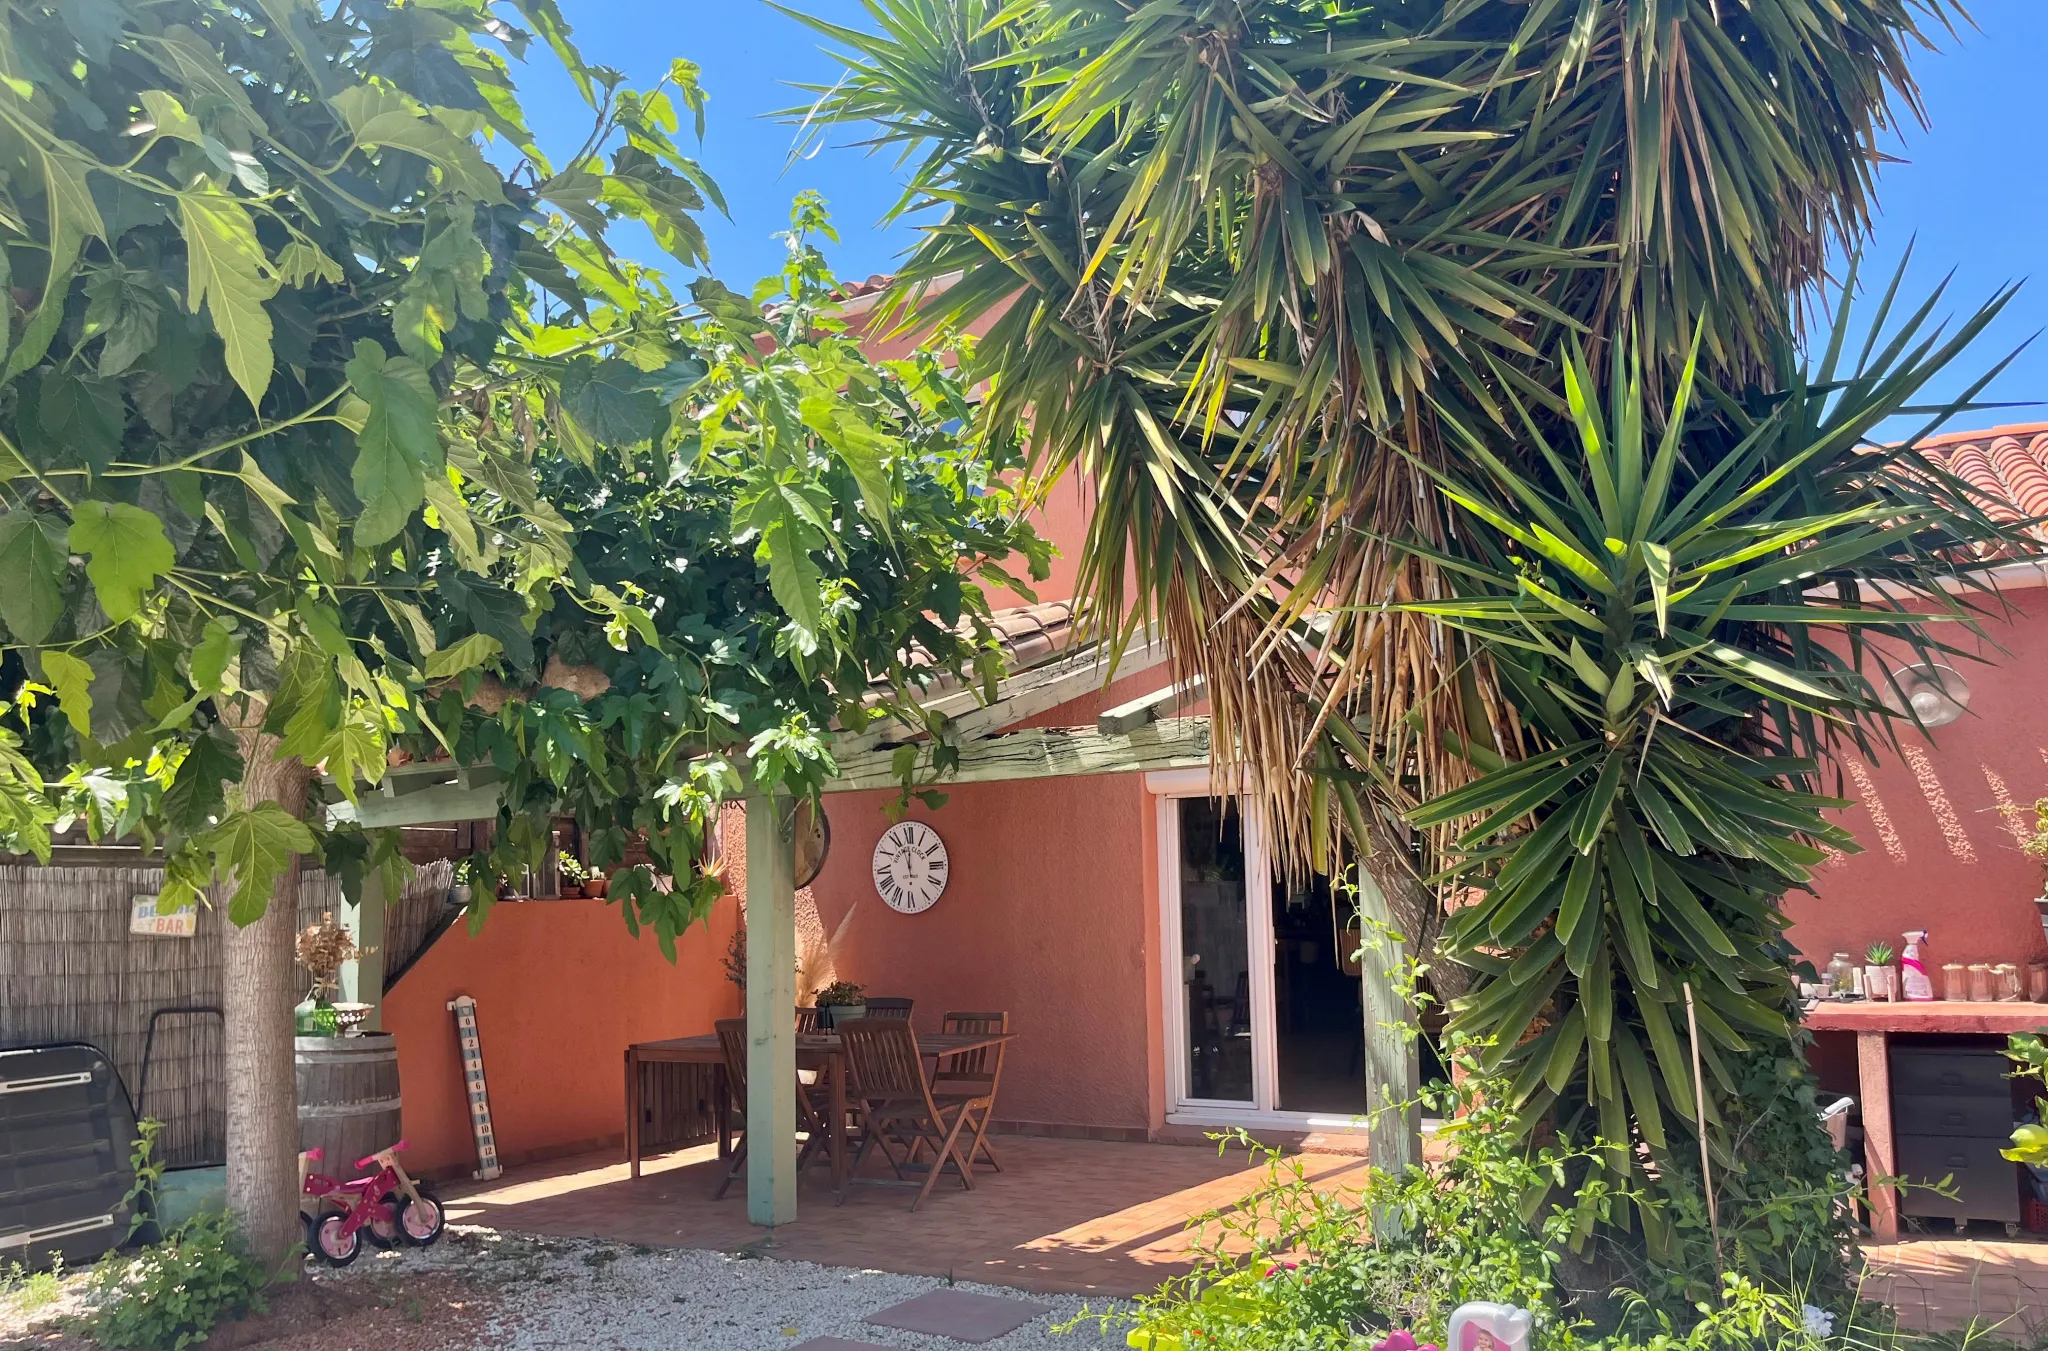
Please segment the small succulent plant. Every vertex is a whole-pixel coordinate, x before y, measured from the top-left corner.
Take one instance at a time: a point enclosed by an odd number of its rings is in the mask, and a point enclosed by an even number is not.
[[[1874,966],[1886,966],[1892,962],[1894,954],[1893,948],[1887,943],[1877,942],[1869,945],[1865,955],[1867,964]]]

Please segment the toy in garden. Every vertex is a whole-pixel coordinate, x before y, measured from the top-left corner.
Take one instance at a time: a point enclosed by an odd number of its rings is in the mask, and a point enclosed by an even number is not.
[[[1532,1317],[1529,1311],[1510,1305],[1475,1301],[1460,1306],[1450,1317],[1446,1339],[1446,1351],[1529,1351]]]
[[[324,1161],[324,1151],[316,1148],[301,1154],[303,1220],[308,1250],[330,1266],[346,1266],[358,1257],[365,1234],[378,1247],[389,1248],[401,1242],[424,1247],[436,1241],[445,1227],[445,1213],[439,1200],[407,1174],[395,1157],[408,1146],[404,1141],[355,1162],[358,1170],[375,1166],[376,1172],[346,1183],[309,1170],[308,1165]]]

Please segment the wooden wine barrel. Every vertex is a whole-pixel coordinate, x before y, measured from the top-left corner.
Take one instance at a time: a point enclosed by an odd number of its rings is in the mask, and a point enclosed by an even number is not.
[[[356,1160],[397,1143],[402,1137],[400,1079],[394,1039],[383,1032],[341,1037],[298,1037],[294,1038],[300,1149],[323,1148],[326,1162],[317,1170],[341,1178],[353,1177]]]

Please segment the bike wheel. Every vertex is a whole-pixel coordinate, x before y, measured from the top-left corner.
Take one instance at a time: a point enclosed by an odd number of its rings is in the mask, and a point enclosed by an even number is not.
[[[358,1232],[368,1237],[373,1246],[383,1250],[392,1249],[404,1241],[404,1233],[399,1214],[405,1200],[398,1192],[386,1196]]]
[[[398,1201],[398,1228],[405,1241],[415,1246],[428,1246],[440,1237],[445,1227],[446,1218],[442,1203],[425,1187],[417,1187],[417,1199],[405,1198]]]
[[[354,1261],[360,1253],[362,1245],[362,1230],[346,1230],[347,1215],[331,1212],[309,1222],[310,1237],[309,1248],[322,1261],[333,1267],[345,1267]]]

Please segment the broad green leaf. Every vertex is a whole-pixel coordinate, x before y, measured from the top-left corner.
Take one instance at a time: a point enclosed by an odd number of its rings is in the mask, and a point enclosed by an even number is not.
[[[82,737],[91,737],[91,714],[94,702],[89,690],[94,674],[92,667],[82,659],[60,650],[44,650],[38,655],[44,681],[57,696],[61,710],[76,732]]]
[[[179,765],[174,778],[163,799],[165,817],[174,829],[189,835],[198,834],[210,828],[225,806],[225,786],[241,780],[246,769],[240,752],[232,741],[217,729],[193,741]]]
[[[611,358],[601,361],[580,360],[572,364],[561,380],[562,407],[593,439],[606,446],[629,447],[649,440],[662,409],[661,399],[645,387],[647,377],[628,361]]]
[[[137,98],[144,111],[145,123],[131,128],[131,132],[171,138],[197,145],[202,144],[205,134],[199,123],[188,111],[176,95],[164,90],[151,89],[140,92]]]
[[[496,638],[484,633],[471,633],[452,646],[431,653],[426,660],[426,674],[431,679],[449,678],[486,663],[503,651],[503,644]]]
[[[356,786],[359,779],[373,785],[382,781],[387,767],[387,740],[381,718],[375,709],[358,702],[343,719],[340,726],[322,749],[320,757],[325,769],[350,802],[358,802]]]
[[[23,511],[9,511],[0,518],[0,616],[17,642],[34,646],[45,640],[64,610],[63,585],[70,567],[62,541],[64,526],[59,518]]]
[[[424,491],[428,506],[433,511],[436,525],[448,536],[458,564],[470,571],[484,573],[497,558],[497,551],[486,552],[466,501],[445,473],[428,473],[424,479]]]
[[[55,150],[40,151],[43,163],[51,245],[49,280],[42,303],[46,308],[54,299],[61,309],[73,266],[86,239],[104,236],[105,227],[89,185],[88,168],[93,158],[69,143],[52,137]]]
[[[187,306],[196,314],[203,303],[223,343],[228,370],[254,406],[259,409],[272,376],[272,321],[263,304],[277,293],[280,282],[258,240],[249,213],[239,201],[220,193],[195,191],[181,194],[179,202],[188,258]]]
[[[886,532],[892,511],[892,488],[884,457],[902,449],[894,438],[880,433],[845,408],[837,398],[821,394],[808,395],[799,403],[803,423],[819,435],[837,454],[859,486],[869,519]]]
[[[89,555],[86,570],[102,608],[115,623],[126,621],[139,610],[142,598],[154,590],[158,579],[176,564],[176,555],[159,519],[153,513],[126,503],[90,500],[77,503],[68,538],[72,550]]]
[[[823,625],[822,572],[804,544],[805,528],[786,504],[787,494],[780,494],[784,501],[777,509],[778,521],[764,532],[758,552],[765,553],[769,568],[771,591],[790,621],[807,635],[815,636]]]
[[[444,187],[493,204],[503,203],[503,182],[471,141],[453,132],[419,105],[391,88],[357,83],[337,94],[329,101],[349,127],[358,145],[368,148],[384,147],[406,151],[428,160],[442,172]]]
[[[275,269],[283,286],[302,287],[308,282],[317,280],[339,285],[346,276],[341,266],[315,246],[302,240],[294,239],[281,249],[275,263]]]
[[[294,855],[314,854],[317,844],[310,827],[275,802],[265,802],[248,809],[231,812],[206,836],[205,845],[214,858],[216,872],[235,886],[228,906],[229,921],[242,928],[262,917],[268,907],[276,881],[292,863]]]
[[[353,485],[365,508],[354,524],[355,541],[362,545],[377,545],[396,536],[425,501],[427,472],[440,472],[443,457],[437,433],[438,405],[426,371],[412,357],[388,357],[376,341],[361,339],[345,369],[352,386],[368,406],[351,473]]]

